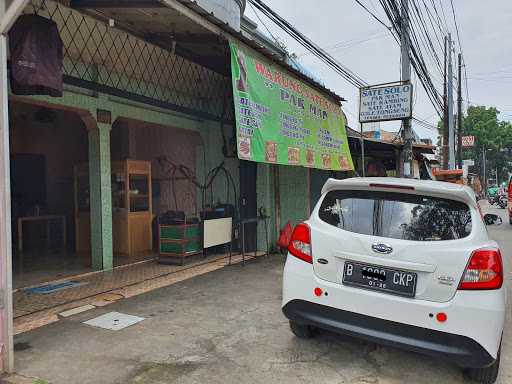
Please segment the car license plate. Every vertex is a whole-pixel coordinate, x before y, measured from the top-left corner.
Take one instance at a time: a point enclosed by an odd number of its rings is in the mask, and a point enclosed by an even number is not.
[[[417,277],[417,273],[391,269],[373,265],[362,264],[346,261],[344,267],[343,279],[342,282],[346,285],[375,290],[402,296],[411,297],[415,296]]]

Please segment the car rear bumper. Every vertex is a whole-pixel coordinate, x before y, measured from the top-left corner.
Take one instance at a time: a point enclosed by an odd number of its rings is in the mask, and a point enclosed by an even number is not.
[[[292,300],[283,307],[283,312],[287,318],[296,322],[313,326],[335,332],[349,335],[386,345],[402,348],[451,361],[463,367],[484,367],[489,365],[495,360],[482,346],[475,341],[467,337],[381,319],[342,310],[323,305],[302,300]]]
[[[427,352],[430,341],[420,336],[424,334],[441,335],[454,335],[437,342],[437,344],[457,347],[460,340],[472,340],[479,348],[463,348],[462,354],[483,349],[485,353],[477,352],[475,360],[483,364],[489,360],[484,357],[489,354],[491,361],[497,357],[504,326],[506,309],[506,284],[500,290],[480,291],[457,291],[453,298],[446,302],[437,302],[397,296],[370,290],[361,289],[323,280],[315,275],[312,265],[293,257],[288,257],[283,276],[283,294],[282,307],[287,309],[284,314],[291,314],[294,306],[287,306],[293,302],[302,301],[345,312],[361,315],[363,319],[380,319],[387,325],[395,323],[409,330],[420,329],[419,338],[423,347],[418,346],[410,340],[415,338],[416,332],[411,332],[402,344],[416,350],[423,348]],[[338,329],[335,320],[331,325],[329,315],[325,319],[325,325],[316,325],[327,329],[330,323],[333,330]],[[448,318],[445,322],[436,321],[436,315],[440,313],[445,313]],[[320,288],[325,293],[319,297],[315,295],[315,288]],[[443,350],[437,345],[433,345],[433,354]],[[321,318],[321,314],[312,311],[312,319]],[[389,342],[395,345],[399,342],[391,337]],[[300,310],[296,316],[301,315]],[[450,345],[455,340],[456,344]],[[469,366],[469,362],[463,365]]]

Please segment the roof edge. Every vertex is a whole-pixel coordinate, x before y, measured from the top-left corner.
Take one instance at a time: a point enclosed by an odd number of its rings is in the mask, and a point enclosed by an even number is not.
[[[294,68],[284,60],[279,57],[264,46],[255,41],[250,39],[243,35],[242,31],[237,31],[227,24],[216,18],[215,15],[209,13],[201,9],[194,0],[174,0],[176,1],[204,19],[204,21],[212,24],[223,31],[225,33],[217,33],[228,39],[233,38],[240,41],[259,52],[261,54],[270,60],[280,65],[303,81],[317,90],[328,95],[341,105],[341,102],[348,101],[333,91],[320,84],[313,79],[307,76]],[[173,8],[179,12],[179,10],[171,6],[172,0],[165,0],[161,3],[168,7]],[[210,28],[210,32],[216,32]]]

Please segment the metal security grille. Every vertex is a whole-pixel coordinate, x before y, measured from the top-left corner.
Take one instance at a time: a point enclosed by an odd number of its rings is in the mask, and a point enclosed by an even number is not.
[[[56,2],[47,0],[32,0],[24,12],[37,14],[55,21],[58,26],[64,45],[64,82],[101,92],[205,118],[217,120],[232,120],[232,95],[230,78],[188,60],[169,51]]]

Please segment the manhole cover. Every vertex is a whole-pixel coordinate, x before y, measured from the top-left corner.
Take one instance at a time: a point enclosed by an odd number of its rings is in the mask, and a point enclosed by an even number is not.
[[[117,331],[133,325],[145,319],[144,318],[136,316],[121,313],[117,312],[110,312],[100,316],[84,322],[84,324],[105,329]]]

